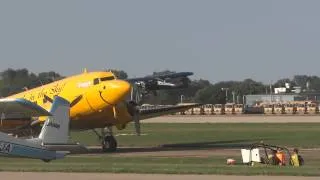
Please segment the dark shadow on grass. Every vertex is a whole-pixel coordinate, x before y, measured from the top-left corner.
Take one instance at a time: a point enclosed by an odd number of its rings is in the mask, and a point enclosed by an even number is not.
[[[184,148],[193,148],[197,149],[202,148],[220,148],[229,149],[243,147],[247,146],[253,143],[258,141],[256,140],[250,140],[247,139],[243,140],[234,140],[222,141],[206,142],[188,143],[169,144],[165,144],[161,145],[161,147],[166,148],[177,148],[175,149]]]
[[[143,152],[174,151],[196,150],[215,149],[238,149],[246,147],[253,143],[259,142],[261,140],[253,139],[245,139],[241,140],[223,141],[203,142],[187,143],[169,144],[165,144],[154,147],[119,147],[117,151],[113,153],[126,153]],[[88,154],[90,154],[103,153],[100,147],[89,147],[88,150]]]

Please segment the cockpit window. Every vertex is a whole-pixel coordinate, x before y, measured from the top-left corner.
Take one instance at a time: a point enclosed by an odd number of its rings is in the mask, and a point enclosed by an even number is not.
[[[93,84],[96,85],[103,81],[113,80],[116,78],[113,76],[109,76],[101,78],[96,78],[93,80]]]
[[[100,77],[100,81],[104,81],[113,80],[115,79],[114,76],[110,76],[101,78]]]
[[[97,78],[96,77],[93,81],[93,83],[94,85],[99,84],[99,79]]]

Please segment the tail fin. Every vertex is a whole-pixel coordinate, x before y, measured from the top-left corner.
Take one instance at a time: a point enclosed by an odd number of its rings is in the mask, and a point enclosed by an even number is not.
[[[48,117],[43,126],[38,138],[39,139],[41,140],[43,144],[66,144],[68,140],[69,136],[70,107],[70,103],[62,97],[56,96],[53,101],[53,103],[50,112],[53,116]]]

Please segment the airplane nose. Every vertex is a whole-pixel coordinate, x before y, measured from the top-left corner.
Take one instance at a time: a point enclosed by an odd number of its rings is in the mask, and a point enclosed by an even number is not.
[[[102,95],[104,100],[108,102],[110,104],[116,104],[127,96],[131,89],[131,85],[127,81],[121,80],[114,80],[107,82],[103,87],[103,91]]]

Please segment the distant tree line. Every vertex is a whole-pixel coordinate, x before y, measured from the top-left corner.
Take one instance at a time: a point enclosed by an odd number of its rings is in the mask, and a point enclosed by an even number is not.
[[[184,89],[162,90],[158,91],[155,95],[151,94],[146,97],[145,103],[156,104],[173,104],[178,103],[182,100],[184,102],[188,102],[209,103],[214,104],[219,103],[231,102],[234,100],[242,103],[242,96],[249,94],[266,94],[270,93],[270,89],[276,87],[284,87],[285,83],[290,83],[291,86],[299,86],[303,89],[309,91],[316,91],[320,92],[320,79],[318,76],[296,75],[291,79],[289,78],[281,79],[272,84],[264,84],[250,79],[246,79],[242,81],[223,81],[215,83],[211,83],[207,80],[202,79],[196,80],[190,80],[189,87]],[[26,69],[8,69],[0,73],[0,96],[5,97],[13,94],[58,80],[65,77],[53,71],[47,72],[42,72],[38,74],[30,72]],[[120,79],[125,79],[129,77],[126,72],[122,70],[113,69],[109,69],[105,71],[111,71]],[[153,75],[161,74],[175,71],[164,70],[166,71],[154,72]]]
[[[38,74],[35,74],[30,72],[26,69],[18,69],[16,70],[12,69],[8,69],[0,73],[0,95],[1,97],[5,97],[22,91],[40,86],[60,79],[64,77],[57,73],[52,71],[48,72],[42,72]]]

